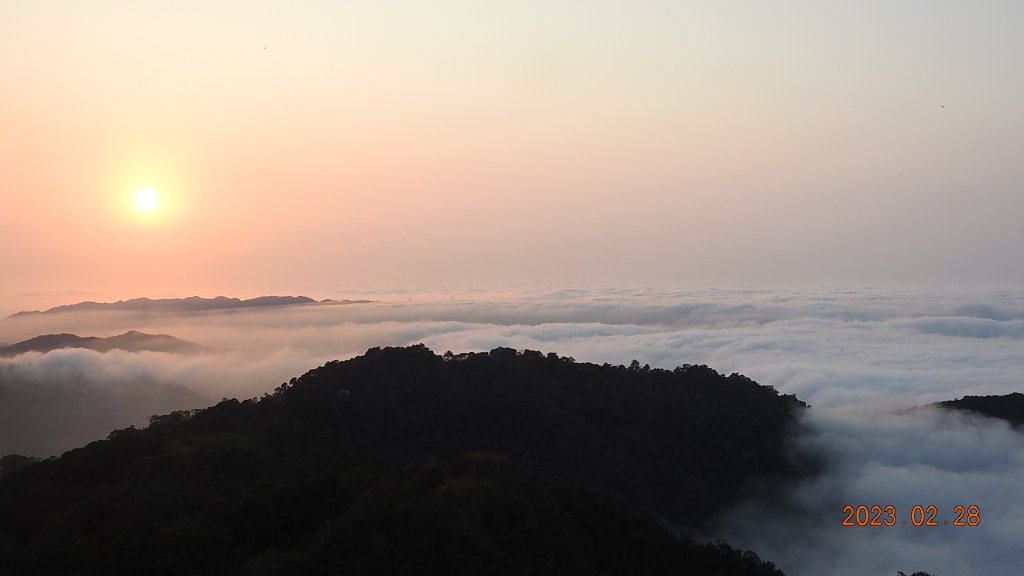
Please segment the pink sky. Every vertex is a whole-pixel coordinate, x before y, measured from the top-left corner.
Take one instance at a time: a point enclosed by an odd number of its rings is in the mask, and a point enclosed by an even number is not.
[[[11,303],[75,289],[105,299],[151,295],[305,293],[326,298],[350,287],[499,286],[512,284],[613,285],[1019,283],[1024,139],[1023,40],[1016,29],[1024,9],[1015,3],[868,2],[837,9],[803,1],[774,4],[562,2],[307,2],[303,3],[99,1],[4,3],[0,10],[0,297]],[[132,194],[145,185],[160,191],[161,207],[145,218],[132,204]]]

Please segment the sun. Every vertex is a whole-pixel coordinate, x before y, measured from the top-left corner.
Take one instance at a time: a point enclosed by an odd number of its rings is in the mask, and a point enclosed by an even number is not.
[[[156,191],[151,188],[146,187],[137,191],[134,197],[134,200],[139,209],[145,212],[150,212],[156,209],[160,201],[159,197]]]

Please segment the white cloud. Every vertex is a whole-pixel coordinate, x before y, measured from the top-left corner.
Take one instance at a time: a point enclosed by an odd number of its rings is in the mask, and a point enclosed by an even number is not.
[[[352,357],[371,347],[424,342],[437,353],[486,350],[499,346],[535,349],[598,363],[627,364],[633,359],[667,369],[684,363],[707,364],[723,373],[739,372],[812,404],[800,445],[820,451],[831,463],[824,476],[773,498],[781,507],[753,501],[723,520],[717,533],[778,563],[791,576],[929,571],[944,576],[963,574],[1014,574],[1021,558],[1016,548],[1024,534],[1024,497],[1018,485],[1024,474],[1024,436],[1001,423],[910,408],[968,394],[1001,394],[1024,389],[1024,297],[1014,292],[853,290],[805,291],[751,289],[686,291],[572,289],[563,291],[465,292],[459,300],[446,293],[380,296],[393,301],[372,304],[204,314],[179,317],[74,314],[0,323],[0,339],[10,341],[47,331],[106,336],[130,329],[171,334],[215,349],[214,353],[192,357],[75,351],[23,356],[0,362],[0,407],[19,406],[21,433],[6,437],[0,452],[45,446],[27,439],[55,437],[54,443],[103,437],[110,430],[179,407],[183,398],[257,397],[285,380],[331,359]],[[914,504],[936,504],[947,520],[955,504],[980,506],[984,520],[980,527],[839,527],[842,504],[893,504],[904,517]],[[83,397],[82,406],[101,406],[105,417],[95,422],[67,419],[65,432],[51,427],[66,397]],[[59,392],[48,395],[26,393],[29,386]],[[140,387],[160,393],[137,394]]]
[[[999,337],[1024,338],[1024,320],[1015,319],[1001,320],[979,317],[933,317],[894,321],[891,325],[907,330],[950,336],[970,338],[994,338]]]
[[[1018,480],[1024,475],[1024,437],[1002,422],[927,409],[911,411],[851,411],[847,409],[811,410],[806,423],[813,432],[800,438],[803,446],[824,453],[831,462],[825,473],[776,497],[746,503],[729,512],[709,534],[727,537],[734,544],[751,547],[794,576],[817,574],[891,574],[921,570],[944,576],[1017,574],[1020,565],[1019,536],[1024,534],[1024,501]],[[895,526],[842,526],[844,506],[895,506],[897,522]],[[938,526],[914,526],[913,506],[936,506]],[[957,506],[979,506],[979,526],[954,526]]]
[[[144,362],[125,358],[123,353],[101,354],[92,350],[57,350],[48,354],[28,353],[11,360],[0,360],[0,454],[15,453],[37,456],[56,454],[106,436],[111,430],[129,425],[144,425],[151,415],[210,402],[206,397],[157,375],[154,365],[164,360],[155,355]]]

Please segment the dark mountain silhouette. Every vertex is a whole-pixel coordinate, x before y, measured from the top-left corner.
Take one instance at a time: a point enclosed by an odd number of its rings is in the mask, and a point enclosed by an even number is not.
[[[13,462],[22,468],[0,477],[0,553],[6,568],[19,575],[117,573],[172,574],[603,574],[782,575],[772,564],[722,543],[698,544],[685,535],[752,491],[801,476],[784,452],[784,442],[804,403],[736,374],[726,377],[705,366],[686,365],[670,370],[579,363],[550,354],[501,348],[484,353],[437,356],[421,344],[407,348],[373,349],[351,360],[331,362],[285,384],[258,400],[225,400],[211,408],[154,416],[148,428],[115,430],[109,438],[38,463]]]
[[[68,312],[97,311],[123,311],[164,313],[173,312],[181,313],[231,309],[276,307],[319,304],[348,304],[369,303],[369,300],[325,300],[320,302],[304,296],[265,296],[245,300],[220,296],[212,298],[193,297],[170,299],[159,299],[139,298],[107,303],[101,303],[89,301],[55,307],[44,311],[26,311],[15,313],[7,318],[13,318],[43,314],[58,314]]]
[[[54,350],[66,348],[81,348],[104,352],[116,349],[134,352],[148,351],[165,352],[179,354],[194,354],[202,352],[205,348],[197,344],[167,335],[153,335],[135,331],[130,331],[123,334],[104,338],[96,337],[82,337],[72,334],[52,334],[39,336],[8,346],[0,347],[0,357],[9,357],[32,351],[45,353]]]
[[[965,396],[960,399],[940,402],[936,405],[949,409],[964,410],[975,412],[990,417],[1006,420],[1016,427],[1024,427],[1024,394],[1017,392],[1005,395],[973,396]]]
[[[24,468],[37,462],[38,460],[34,458],[13,454],[0,457],[0,480],[6,475],[12,474]]]

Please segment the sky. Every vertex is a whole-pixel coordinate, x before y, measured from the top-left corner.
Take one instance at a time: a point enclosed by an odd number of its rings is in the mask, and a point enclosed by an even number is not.
[[[1013,285],[1024,280],[1016,248],[1022,244],[1024,102],[1024,40],[1017,31],[1024,9],[1018,2],[536,2],[324,2],[85,0],[78,2],[4,0],[0,6],[0,295],[7,301],[66,304],[68,292],[102,300],[143,296],[321,294],[353,287],[646,286],[783,285]],[[143,214],[131,199],[144,186],[160,195],[158,209]]]

